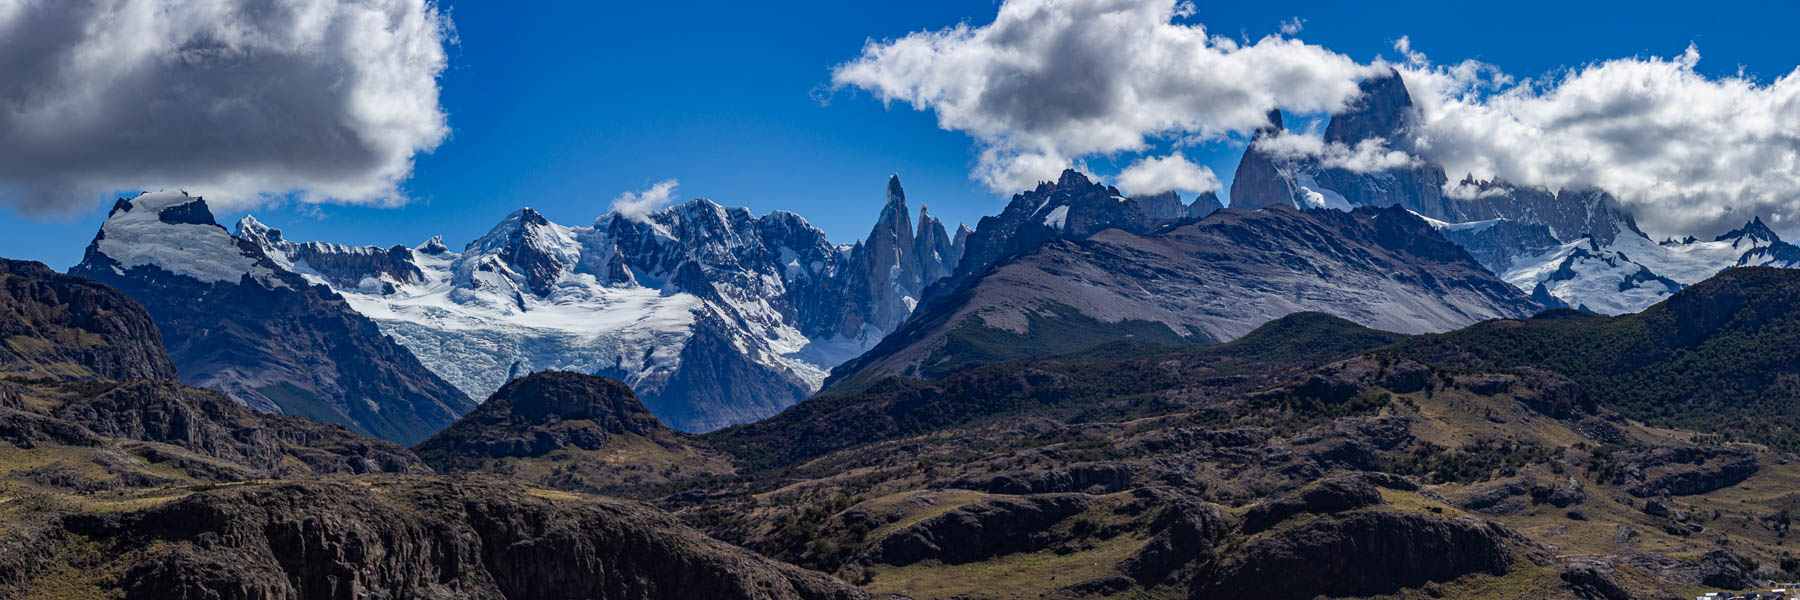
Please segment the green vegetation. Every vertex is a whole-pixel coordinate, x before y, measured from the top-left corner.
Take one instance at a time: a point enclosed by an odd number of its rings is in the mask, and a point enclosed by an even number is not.
[[[1487,370],[1538,366],[1556,371],[1579,383],[1592,401],[1654,425],[1722,434],[1729,439],[1760,442],[1786,451],[1800,451],[1800,354],[1793,349],[1800,347],[1800,272],[1763,268],[1740,268],[1698,284],[1641,313],[1613,318],[1570,318],[1563,310],[1525,321],[1493,321],[1446,334],[1421,336],[1400,344],[1393,352],[1448,369]]]
[[[1122,339],[1172,345],[1205,342],[1179,335],[1160,322],[1129,319],[1110,323],[1097,320],[1072,307],[1056,302],[1026,313],[1028,322],[1024,333],[985,326],[978,317],[967,320],[948,333],[943,344],[921,365],[922,376],[929,379],[937,379],[972,366],[1061,354],[1083,350],[1108,342]]]

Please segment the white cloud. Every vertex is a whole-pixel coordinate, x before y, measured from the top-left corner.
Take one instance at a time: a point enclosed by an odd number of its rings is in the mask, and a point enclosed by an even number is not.
[[[444,46],[453,35],[449,21],[430,0],[99,0],[68,1],[0,0],[0,200],[29,214],[65,214],[91,207],[100,194],[115,189],[187,189],[218,204],[252,203],[268,195],[297,194],[303,201],[396,204],[407,201],[397,186],[410,175],[415,154],[435,148],[450,132],[439,99],[439,77],[447,63]]]
[[[861,56],[833,68],[833,87],[866,89],[885,103],[899,102],[936,113],[941,128],[968,133],[982,147],[973,176],[995,191],[1009,193],[1050,178],[1086,156],[1144,151],[1152,139],[1214,139],[1262,126],[1271,108],[1317,114],[1337,109],[1357,93],[1356,81],[1375,70],[1324,48],[1273,35],[1249,44],[1209,34],[1203,26],[1173,23],[1192,12],[1191,4],[1165,0],[1006,0],[992,24],[976,27],[966,24],[865,44]]]
[[[1287,21],[1283,21],[1280,25],[1279,30],[1283,35],[1290,36],[1298,35],[1303,29],[1304,21],[1296,16]]]
[[[1362,140],[1352,147],[1336,142],[1326,143],[1320,135],[1288,131],[1256,140],[1253,145],[1273,156],[1286,159],[1316,158],[1320,166],[1363,173],[1405,168],[1417,166],[1421,160],[1404,152],[1389,148],[1385,139],[1378,138]]]
[[[1466,174],[1552,188],[1596,186],[1615,193],[1651,235],[1705,234],[1737,226],[1754,214],[1773,218],[1776,225],[1800,221],[1800,69],[1763,83],[1742,75],[1714,78],[1695,71],[1701,55],[1693,46],[1674,58],[1627,58],[1591,63],[1537,80],[1515,80],[1492,66],[1472,61],[1435,66],[1403,41],[1397,49],[1409,57],[1402,73],[1421,111],[1413,147],[1426,157],[1443,164],[1454,182]]]
[[[672,204],[675,198],[675,191],[679,184],[676,179],[668,179],[656,183],[641,192],[623,192],[611,202],[611,212],[632,220],[643,221],[652,213]]]
[[[1135,196],[1160,193],[1173,190],[1187,191],[1198,194],[1218,190],[1221,184],[1210,168],[1192,163],[1178,152],[1165,157],[1143,157],[1124,169],[1117,178],[1118,186],[1128,194]]]

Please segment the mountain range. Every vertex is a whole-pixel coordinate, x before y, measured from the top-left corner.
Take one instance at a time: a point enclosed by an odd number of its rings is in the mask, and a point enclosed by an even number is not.
[[[287,270],[255,244],[233,236],[215,222],[203,199],[180,193],[150,193],[117,202],[80,263],[69,271],[120,290],[149,312],[184,384],[216,390],[249,407],[345,425],[363,433],[408,444],[423,439],[473,408],[474,403],[387,336],[336,292]]]
[[[1259,211],[1224,209],[1155,229],[1109,228],[1087,236],[1052,240],[984,267],[980,275],[931,299],[921,312],[869,352],[834,371],[832,384],[894,375],[934,379],[975,364],[1074,351],[1125,337],[1169,343],[1216,343],[1238,338],[1261,324],[1294,312],[1323,311],[1377,328],[1410,333],[1448,330],[1492,318],[1527,316],[1543,308],[1519,290],[1499,280],[1418,217],[1400,208],[1310,211],[1274,206]],[[1017,197],[1004,214],[1018,214],[1061,197],[1110,198],[1106,188],[1070,170],[1057,183]]]
[[[1323,143],[1346,149],[1373,147],[1401,153],[1406,159],[1403,165],[1358,165],[1313,154],[1299,155],[1282,151],[1283,122],[1279,113],[1270,114],[1270,125],[1256,132],[1239,165],[1231,190],[1232,208],[1258,208],[1276,205],[1347,210],[1359,206],[1400,206],[1430,220],[1452,241],[1462,245],[1490,271],[1548,305],[1567,305],[1609,314],[1635,312],[1725,269],[1741,266],[1800,267],[1800,250],[1781,240],[1755,216],[1742,228],[1708,241],[1693,239],[1652,241],[1612,194],[1597,188],[1551,189],[1466,177],[1451,186],[1442,166],[1417,156],[1410,129],[1419,116],[1408,89],[1397,71],[1362,82],[1361,95],[1349,108],[1331,116],[1322,136]]]

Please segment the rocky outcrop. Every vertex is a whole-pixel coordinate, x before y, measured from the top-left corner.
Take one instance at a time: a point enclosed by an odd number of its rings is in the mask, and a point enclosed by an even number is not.
[[[127,442],[148,442],[156,445],[132,449],[135,454],[147,462],[166,465],[204,481],[233,481],[256,477],[342,473],[426,473],[431,472],[415,455],[390,442],[359,436],[342,427],[290,416],[261,414],[241,406],[214,392],[171,383],[139,380],[125,383],[61,384],[47,383],[14,387],[13,393],[32,396],[31,410],[0,408],[0,442],[26,448],[48,445],[102,447]]]
[[[1016,495],[1077,492],[1096,493],[1109,493],[1123,491],[1132,488],[1133,478],[1128,466],[1115,462],[1099,462],[1095,463],[1080,463],[1054,469],[1010,472],[955,482],[952,487],[977,490],[990,493]]]
[[[1514,565],[1513,546],[1523,540],[1502,525],[1468,518],[1452,518],[1378,510],[1353,512],[1317,520],[1254,539],[1206,575],[1196,579],[1190,598],[1249,597],[1304,600],[1319,596],[1357,596],[1385,594],[1431,582],[1446,581],[1473,573],[1505,575]]]
[[[112,545],[118,551],[98,558],[97,567],[120,575],[99,583],[128,599],[173,598],[259,599],[264,598],[574,598],[642,600],[688,598],[851,600],[867,595],[833,578],[764,559],[692,531],[666,515],[637,505],[596,498],[542,499],[513,484],[402,478],[355,482],[338,481],[252,485],[197,493],[149,510],[121,515],[75,514],[61,520],[67,531]]]
[[[1049,526],[1085,510],[1091,502],[1090,497],[1082,494],[1055,494],[991,499],[958,508],[902,529],[874,543],[858,560],[863,563],[903,566],[926,560],[936,560],[948,564],[970,563],[1000,555],[1037,549],[1046,542],[1040,536]]]
[[[1210,550],[1231,532],[1221,509],[1214,505],[1151,489],[1144,489],[1137,492],[1140,497],[1159,503],[1163,506],[1150,523],[1147,529],[1150,539],[1143,548],[1119,566],[1120,572],[1146,587],[1162,583]]]
[[[162,338],[148,312],[121,292],[87,279],[59,274],[40,263],[0,259],[0,373],[41,377],[124,380],[141,379],[173,381],[176,377],[176,368],[162,348]]]
[[[1734,445],[1708,448],[1696,447],[1665,448],[1635,453],[1620,458],[1631,484],[1625,490],[1632,495],[1638,497],[1679,496],[1702,494],[1739,483],[1757,472],[1760,466],[1755,451]]]
[[[1245,533],[1256,533],[1267,529],[1281,522],[1301,513],[1330,514],[1380,504],[1384,501],[1377,487],[1369,481],[1355,476],[1331,478],[1312,485],[1293,496],[1263,503],[1251,508],[1244,516],[1242,528]]]

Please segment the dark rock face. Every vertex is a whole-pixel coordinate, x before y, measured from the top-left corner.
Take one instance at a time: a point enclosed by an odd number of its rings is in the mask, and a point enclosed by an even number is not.
[[[990,493],[1016,495],[1077,492],[1096,493],[1114,493],[1132,488],[1133,479],[1129,468],[1121,463],[1074,463],[1063,468],[998,474],[984,479],[960,481],[955,487],[983,491]]]
[[[155,442],[239,468],[219,469],[152,449],[139,453],[151,463],[172,462],[180,470],[204,469],[199,478],[220,481],[286,475],[340,473],[430,473],[418,457],[390,442],[362,437],[343,428],[292,416],[262,414],[238,405],[215,392],[170,383],[140,380],[126,383],[64,384],[38,384],[29,389],[14,385],[13,393],[37,395],[38,412],[0,407],[0,441],[25,449],[41,445],[101,446],[116,441]]]
[[[1474,490],[1461,504],[1463,508],[1484,514],[1498,516],[1518,513],[1526,509],[1528,504],[1548,504],[1562,509],[1583,502],[1586,498],[1585,490],[1578,480],[1569,477],[1558,481],[1545,482],[1516,478],[1493,483]]]
[[[222,600],[274,598],[578,598],[639,600],[689,598],[844,600],[864,598],[867,594],[827,576],[774,562],[708,538],[655,511],[627,503],[598,499],[557,502],[537,498],[512,485],[398,478],[373,482],[373,486],[341,482],[256,485],[198,493],[145,512],[126,515],[76,515],[63,519],[66,530],[128,548],[110,561],[123,573],[114,584],[126,598],[216,598]]]
[[[1557,247],[1561,242],[1551,234],[1550,228],[1541,224],[1529,224],[1507,220],[1483,227],[1467,228],[1446,228],[1442,233],[1446,238],[1467,250],[1475,259],[1492,272],[1498,274],[1507,272],[1520,259],[1541,254]]]
[[[1032,538],[1047,527],[1086,509],[1090,501],[1088,496],[1076,494],[1030,496],[990,500],[959,508],[910,526],[885,538],[869,549],[861,559],[864,563],[903,566],[926,560],[938,560],[950,565],[980,561],[993,556],[1035,549]]]
[[[1139,583],[1148,586],[1163,582],[1227,536],[1230,532],[1229,525],[1218,507],[1210,504],[1145,490],[1139,494],[1167,504],[1156,516],[1149,529],[1152,534],[1151,540],[1135,555],[1120,565],[1120,571]]]
[[[1507,574],[1515,561],[1508,547],[1518,542],[1516,534],[1497,524],[1464,518],[1442,518],[1419,514],[1378,511],[1361,511],[1316,521],[1252,542],[1209,576],[1197,579],[1189,598],[1250,597],[1305,600],[1318,596],[1357,596],[1383,594],[1436,581],[1447,581],[1470,573]]]
[[[1755,452],[1749,449],[1735,446],[1709,448],[1691,447],[1666,448],[1635,453],[1620,459],[1627,469],[1627,478],[1636,482],[1626,488],[1627,492],[1638,497],[1679,496],[1702,494],[1739,483],[1757,472],[1759,465]]]
[[[1246,513],[1242,527],[1245,533],[1256,533],[1267,529],[1280,522],[1302,513],[1332,514],[1375,505],[1382,503],[1380,492],[1374,484],[1365,479],[1350,476],[1327,479],[1307,488],[1295,496],[1259,504]]]
[[[441,470],[455,470],[461,465],[491,458],[538,457],[568,446],[589,450],[600,449],[617,434],[646,436],[665,429],[624,384],[615,380],[567,372],[540,372],[510,382],[460,421],[417,446],[419,454]]]
[[[384,249],[369,247],[356,247],[316,242],[291,242],[284,239],[281,230],[269,227],[247,216],[236,225],[234,236],[256,244],[264,250],[278,252],[297,266],[303,265],[337,286],[357,288],[366,278],[385,278],[404,283],[420,282],[424,275],[414,263],[413,250],[397,245]],[[440,239],[435,238],[437,253],[447,250]],[[428,242],[424,249],[434,249]]]
[[[967,239],[953,274],[938,283],[924,296],[927,303],[953,291],[964,283],[980,276],[991,266],[1006,257],[1031,251],[1053,239],[1082,239],[1104,230],[1115,228],[1134,233],[1146,233],[1158,220],[1149,213],[1174,213],[1174,209],[1166,205],[1171,201],[1179,207],[1179,199],[1172,194],[1147,197],[1143,202],[1127,201],[1118,190],[1092,181],[1079,171],[1065,170],[1057,181],[1040,183],[1037,188],[1015,195],[999,215],[983,217]],[[1180,218],[1178,214],[1166,218]]]
[[[80,264],[70,271],[119,289],[143,305],[160,329],[165,348],[188,385],[219,390],[241,403],[265,411],[286,413],[346,425],[359,432],[403,443],[413,443],[448,425],[474,405],[465,395],[419,363],[416,357],[384,334],[328,287],[312,285],[276,264],[254,242],[226,236],[235,247],[228,249],[265,276],[244,275],[238,281],[205,281],[146,263],[127,268],[101,250],[104,227]],[[174,205],[182,210],[205,210],[197,199]],[[131,200],[121,200],[113,215],[131,211]],[[209,213],[199,227],[216,228]]]
[[[58,274],[41,263],[0,259],[0,373],[55,377],[121,380],[140,379],[174,381],[177,370],[162,348],[162,337],[146,311],[124,294],[90,280]]]

